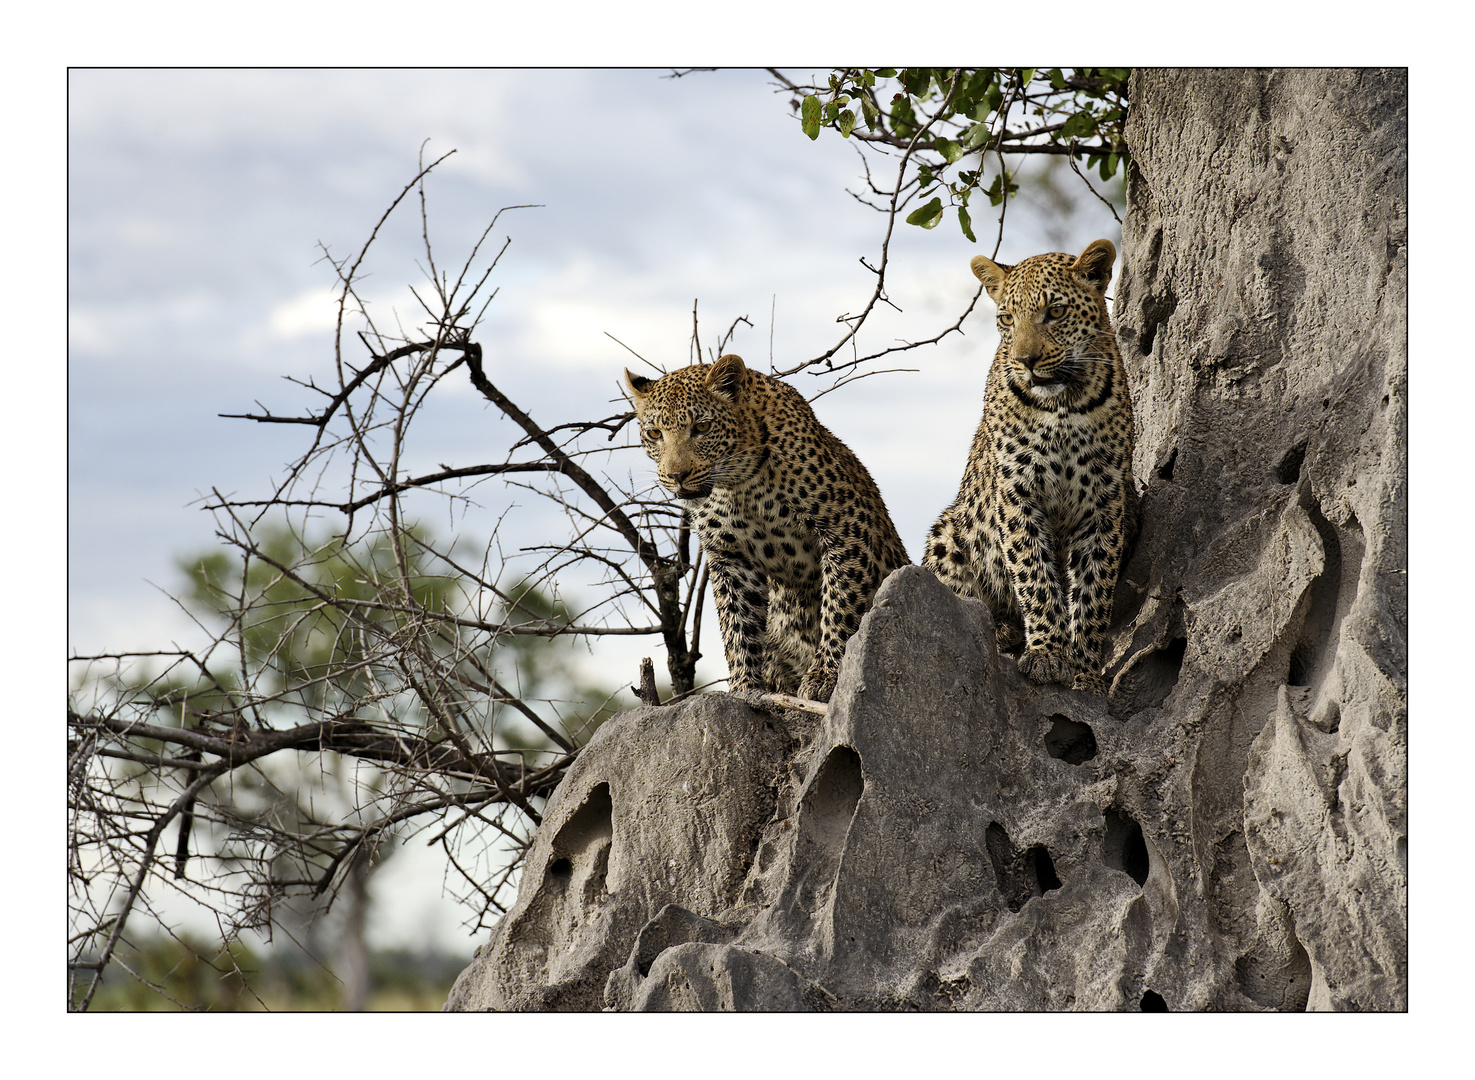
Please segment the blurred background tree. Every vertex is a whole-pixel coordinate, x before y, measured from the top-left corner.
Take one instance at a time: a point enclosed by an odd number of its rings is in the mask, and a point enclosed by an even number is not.
[[[365,1009],[391,970],[399,994],[445,993],[454,974],[434,957],[400,956],[396,965],[371,955],[366,937],[373,874],[418,830],[422,815],[439,821],[447,805],[475,800],[475,778],[425,771],[445,747],[456,759],[501,758],[524,774],[583,745],[612,710],[608,694],[582,679],[571,642],[555,633],[570,620],[563,602],[519,582],[493,612],[500,623],[553,630],[536,635],[494,634],[471,647],[444,623],[406,639],[406,627],[423,612],[450,619],[465,614],[477,588],[436,560],[422,529],[404,529],[397,545],[383,532],[352,545],[333,535],[311,538],[280,523],[259,526],[232,544],[179,561],[185,580],[178,600],[222,646],[205,664],[172,663],[159,675],[119,669],[93,692],[147,711],[151,723],[231,741],[312,727],[315,717],[332,716],[340,729],[372,719],[418,751],[397,756],[369,740],[342,752],[301,744],[231,771],[229,784],[205,785],[178,813],[171,863],[174,887],[214,909],[232,929],[223,946],[204,947],[193,936],[150,933],[117,942],[117,962],[134,976],[134,988],[111,987],[92,1008],[133,1008],[150,995],[156,1006],[219,1009],[275,1007]],[[198,750],[181,753],[177,769],[165,769],[168,739],[135,739],[132,756],[100,750],[122,807],[145,806],[178,793],[202,758]],[[396,646],[407,639],[423,654],[415,666],[449,672],[486,699],[486,708],[431,707],[403,687],[405,668]],[[516,851],[528,843],[541,792],[524,800],[533,814],[499,820],[500,847]],[[233,935],[246,928],[281,932],[304,951],[250,950]],[[514,698],[495,690],[505,682],[516,688]]]

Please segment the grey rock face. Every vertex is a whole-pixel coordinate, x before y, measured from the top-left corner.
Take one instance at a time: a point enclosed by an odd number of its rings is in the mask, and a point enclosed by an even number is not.
[[[1183,799],[1192,812],[1189,837],[1234,958],[1234,988],[1258,1006],[1336,1009],[1406,1008],[1407,678],[1407,85],[1404,71],[1144,72],[1133,80],[1132,166],[1123,239],[1128,263],[1117,290],[1117,322],[1139,415],[1138,475],[1147,478],[1150,526],[1132,570],[1146,597],[1125,653],[1180,636],[1185,645],[1179,684],[1165,703],[1195,761]],[[1242,796],[1227,781],[1242,776]]]
[[[642,708],[623,713],[602,726],[552,797],[525,868],[518,901],[500,923],[493,938],[452,989],[447,1009],[598,1009],[604,1005],[604,989],[609,973],[625,963],[644,926],[669,903],[717,913],[732,906],[754,856],[756,838],[774,812],[777,778],[789,740],[778,721],[718,695],[700,697],[678,708]]]
[[[986,607],[956,598],[920,567],[903,568],[887,579],[848,650],[826,717],[766,716],[719,695],[621,714],[604,725],[549,804],[514,907],[452,990],[448,1009],[1398,1009],[1407,1008],[1406,785],[1406,86],[1401,72],[1138,72],[1132,86],[1132,160],[1115,315],[1136,401],[1144,529],[1119,589],[1110,698],[1030,685],[997,653]]]

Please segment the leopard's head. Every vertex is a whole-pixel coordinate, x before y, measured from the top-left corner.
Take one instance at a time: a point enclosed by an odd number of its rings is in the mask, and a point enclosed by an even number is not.
[[[1078,258],[1058,252],[1034,256],[1012,266],[995,263],[983,256],[972,258],[971,267],[997,305],[1001,347],[997,356],[1006,364],[1004,374],[1016,391],[1046,405],[1092,378],[1094,366],[1113,362],[1102,341],[1112,333],[1105,295],[1117,251],[1110,241],[1102,239],[1092,242]]]
[[[626,386],[635,411],[643,449],[657,464],[657,476],[661,484],[680,499],[702,499],[716,487],[730,487],[750,477],[758,466],[762,448],[742,409],[748,388],[748,371],[739,355],[727,354],[710,365],[694,365],[671,372],[653,380],[625,371]]]

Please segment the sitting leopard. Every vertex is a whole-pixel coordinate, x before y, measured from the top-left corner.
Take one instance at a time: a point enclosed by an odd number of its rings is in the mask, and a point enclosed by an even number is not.
[[[1132,470],[1134,423],[1125,370],[1116,345],[1104,297],[1117,251],[1104,239],[1091,243],[1078,258],[1059,253],[1036,255],[1010,267],[976,256],[970,265],[996,304],[1000,343],[987,378],[982,419],[974,438],[959,494],[930,530],[923,564],[961,596],[985,599],[994,614],[1000,648],[1011,652],[1024,645],[1018,669],[1035,683],[1061,682],[1098,694],[1106,692],[1102,672],[1119,568],[1137,527],[1138,505]]]
[[[884,577],[910,561],[872,477],[853,453],[818,421],[808,403],[787,383],[745,366],[740,356],[727,354],[713,364],[688,366],[653,380],[624,372],[646,453],[657,462],[657,479],[683,503],[705,551],[733,690],[750,696],[770,689],[826,703],[833,690],[844,649]]]

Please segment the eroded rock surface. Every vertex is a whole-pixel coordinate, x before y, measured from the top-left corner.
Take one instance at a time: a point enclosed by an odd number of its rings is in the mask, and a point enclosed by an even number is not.
[[[825,719],[765,715],[718,695],[620,714],[604,726],[550,801],[514,907],[456,984],[448,1008],[786,1009],[1401,1009],[1407,1007],[1407,635],[1406,78],[1402,72],[1144,72],[1133,76],[1129,197],[1115,315],[1136,403],[1144,530],[1119,587],[1110,698],[1030,685],[997,652],[984,605],[959,600],[918,567],[892,574],[850,645]]]

